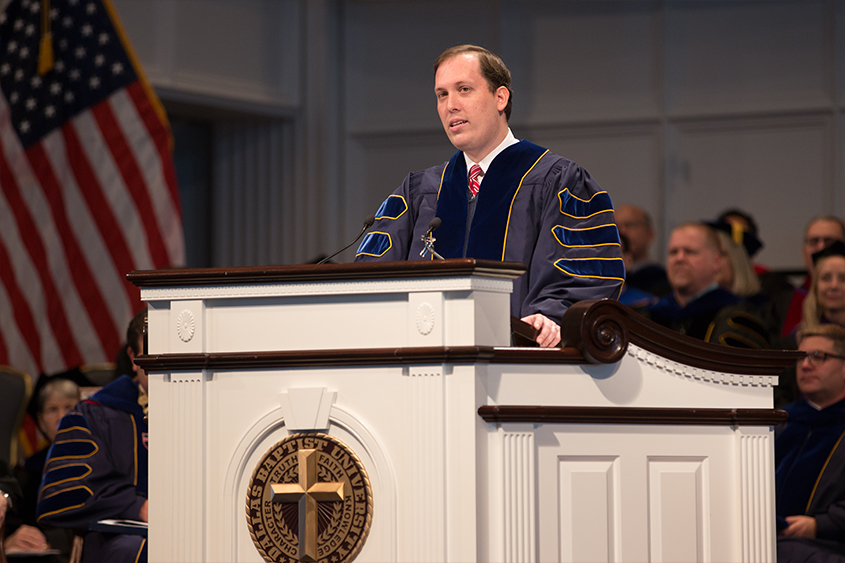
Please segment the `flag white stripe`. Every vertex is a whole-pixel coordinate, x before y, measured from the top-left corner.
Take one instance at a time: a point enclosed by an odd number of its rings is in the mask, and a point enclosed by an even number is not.
[[[136,269],[153,268],[153,262],[148,249],[148,245],[140,243],[146,240],[146,234],[141,217],[134,203],[96,121],[91,113],[86,111],[73,119],[73,126],[79,135],[80,143],[98,180],[105,198],[109,203],[131,253]]]
[[[132,315],[132,308],[123,285],[124,281],[121,275],[117,270],[108,249],[105,245],[87,203],[80,192],[76,179],[67,161],[67,151],[61,131],[57,130],[44,138],[43,143],[50,161],[57,176],[60,180],[69,222],[81,250],[85,256],[90,271],[109,311],[112,323],[119,329],[128,323]],[[107,357],[117,353],[117,350],[107,350]]]
[[[120,90],[110,97],[109,101],[123,134],[134,154],[152,201],[158,229],[161,233],[171,264],[182,265],[185,261],[181,217],[170,195],[170,190],[166,183],[160,156],[132,100],[125,90]]]

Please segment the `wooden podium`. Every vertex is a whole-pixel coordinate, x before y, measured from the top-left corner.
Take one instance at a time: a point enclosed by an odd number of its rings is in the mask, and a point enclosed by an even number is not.
[[[772,388],[780,371],[798,357],[794,353],[744,351],[710,345],[668,332],[613,301],[582,302],[569,310],[562,325],[563,349],[510,348],[509,296],[513,280],[525,270],[520,264],[468,260],[137,272],[128,275],[149,306],[149,351],[139,362],[150,372],[150,561],[155,563],[262,562],[247,523],[247,494],[258,463],[275,444],[293,434],[322,432],[344,443],[364,465],[372,490],[372,524],[356,561],[467,562],[471,561],[768,562],[775,559],[773,428],[785,415],[772,409]]]

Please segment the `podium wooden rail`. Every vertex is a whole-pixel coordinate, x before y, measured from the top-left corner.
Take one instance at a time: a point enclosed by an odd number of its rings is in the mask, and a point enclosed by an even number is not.
[[[132,272],[129,276],[149,306],[149,351],[137,361],[150,373],[150,562],[259,562],[264,561],[247,522],[247,496],[256,467],[277,442],[293,435],[322,433],[346,445],[365,468],[371,488],[369,531],[355,561],[439,562],[598,561],[628,562],[659,561],[769,562],[775,559],[773,428],[786,414],[772,408],[772,389],[780,372],[799,357],[797,353],[739,350],[706,344],[665,330],[614,301],[583,302],[571,307],[562,321],[562,349],[512,348],[509,299],[513,279],[525,272],[520,264],[467,260]],[[327,523],[320,521],[307,531],[323,538]]]

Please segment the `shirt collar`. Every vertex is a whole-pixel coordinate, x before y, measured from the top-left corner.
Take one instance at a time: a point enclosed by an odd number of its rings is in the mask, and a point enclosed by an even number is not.
[[[509,127],[507,134],[504,140],[492,151],[479,162],[475,163],[464,153],[464,156],[468,173],[473,164],[477,164],[481,167],[483,175],[487,173],[486,172],[493,160],[504,150],[514,144],[520,142],[515,137]]]

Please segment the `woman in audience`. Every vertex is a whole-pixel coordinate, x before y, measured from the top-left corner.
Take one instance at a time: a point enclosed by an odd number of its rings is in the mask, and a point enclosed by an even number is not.
[[[811,289],[803,305],[803,327],[809,327],[821,324],[834,323],[845,327],[845,244],[838,241],[813,255],[814,265],[814,271]]]
[[[52,528],[44,528],[37,525],[35,514],[40,483],[49,446],[27,458],[23,466],[16,468],[15,475],[23,491],[24,499],[18,512],[23,525],[6,540],[6,551],[23,550],[32,552],[46,549],[50,547],[69,554],[72,540],[72,531]],[[59,423],[66,413],[70,411],[77,404],[79,397],[79,389],[75,382],[65,379],[57,378],[47,383],[40,389],[37,399],[37,414],[36,418],[38,427],[51,444],[55,438]]]
[[[728,259],[723,262],[724,268],[719,277],[719,285],[740,297],[750,298],[759,294],[761,290],[760,283],[748,254],[743,245],[735,243],[727,233],[717,227],[716,231],[722,247],[722,252]]]
[[[781,341],[781,349],[797,349],[795,337],[799,328],[811,328],[818,325],[831,323],[845,326],[845,245],[839,240],[832,245],[812,255],[814,265],[811,288],[803,303],[803,317],[801,325]],[[779,382],[775,390],[775,407],[780,408],[798,398],[799,394],[794,367],[785,370],[779,377]]]

